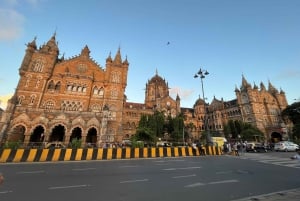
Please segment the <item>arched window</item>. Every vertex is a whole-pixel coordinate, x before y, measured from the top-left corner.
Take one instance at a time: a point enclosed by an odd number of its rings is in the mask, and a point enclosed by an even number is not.
[[[28,104],[33,105],[36,97],[36,95],[31,95],[30,98],[30,103]]]
[[[104,88],[102,88],[104,87],[100,88],[99,93],[99,95],[102,99],[104,96]]]
[[[33,77],[31,75],[27,75],[26,77],[27,79],[26,80],[25,87],[28,87],[29,85],[30,79]]]
[[[40,85],[41,77],[38,77],[37,80],[35,88],[38,88]]]
[[[51,80],[48,85],[48,89],[54,89],[54,84],[53,80]]]
[[[18,105],[22,105],[22,103],[25,98],[24,96],[19,96],[18,99]]]
[[[60,90],[61,84],[59,81],[55,86],[55,90],[58,91]]]
[[[98,90],[97,87],[94,87],[93,92],[94,96],[96,94],[98,94]]]

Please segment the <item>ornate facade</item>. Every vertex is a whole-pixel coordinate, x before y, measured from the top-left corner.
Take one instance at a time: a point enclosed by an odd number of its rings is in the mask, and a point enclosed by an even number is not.
[[[205,103],[202,99],[198,99],[195,104],[193,109],[186,109],[183,111],[186,116],[186,125],[192,124],[195,126],[190,129],[193,137],[195,138],[199,138],[199,133],[205,130],[203,122],[207,114],[207,119],[208,128],[211,132],[223,135],[223,125],[227,123],[230,120],[238,120],[249,123],[258,128],[264,133],[265,140],[272,141],[288,139],[287,125],[285,125],[281,116],[281,113],[288,105],[285,94],[282,90],[277,90],[269,81],[267,90],[263,83],[260,84],[260,88],[254,84],[254,86],[248,83],[244,76],[242,76],[242,83],[240,87],[235,89],[236,96],[237,98],[229,101],[219,100],[214,97],[210,104]]]
[[[66,145],[74,139],[82,139],[83,146],[88,143],[100,145],[107,142],[119,142],[134,135],[142,114],[152,114],[156,109],[174,117],[180,113],[185,115],[185,125],[190,135],[190,139],[198,139],[204,129],[204,119],[208,116],[208,128],[212,131],[222,133],[224,124],[229,120],[241,120],[255,125],[265,133],[267,139],[274,138],[282,135],[285,137],[284,126],[279,113],[288,105],[283,90],[279,92],[270,82],[268,91],[262,83],[259,90],[257,86],[251,86],[243,76],[241,88],[235,90],[237,99],[229,101],[218,100],[214,98],[210,105],[200,99],[196,100],[193,108],[181,108],[179,95],[175,100],[169,95],[169,87],[167,82],[156,73],[146,84],[145,97],[145,103],[137,103],[127,102],[125,93],[129,63],[127,59],[122,60],[120,48],[113,59],[109,53],[104,69],[90,57],[90,49],[86,45],[79,55],[67,59],[63,57],[59,58],[59,50],[54,34],[47,43],[38,48],[35,39],[28,44],[23,61],[19,69],[20,78],[13,97],[8,101],[7,109],[3,111],[0,123],[0,141],[20,141],[25,143],[38,142],[63,141]]]

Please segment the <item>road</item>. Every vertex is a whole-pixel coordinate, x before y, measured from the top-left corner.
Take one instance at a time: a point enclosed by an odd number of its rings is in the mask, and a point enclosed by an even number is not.
[[[0,188],[0,201],[36,201],[40,200],[47,201],[63,201],[67,200],[78,201],[100,201],[104,200],[117,201],[173,201],[186,200],[190,201],[209,200],[219,201],[238,200],[247,197],[300,188],[300,162],[288,159],[293,153],[246,153],[238,157],[232,156],[210,156],[175,158],[138,159],[105,161],[75,162],[10,164],[0,164],[0,171],[5,175],[5,182]]]

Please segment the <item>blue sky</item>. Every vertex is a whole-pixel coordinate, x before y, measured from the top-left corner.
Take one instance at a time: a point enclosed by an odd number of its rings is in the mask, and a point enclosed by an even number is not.
[[[175,99],[177,92],[181,98],[181,107],[192,107],[198,97],[202,95],[200,79],[193,79],[194,74],[201,68],[211,72],[204,80],[205,96],[210,103],[214,96],[218,99],[231,100],[236,98],[234,90],[241,85],[242,75],[253,85],[263,82],[267,88],[269,80],[278,89],[285,91],[289,105],[300,100],[300,4],[300,0],[72,0],[0,0],[0,98],[2,102],[1,107],[4,107],[7,97],[11,96],[17,85],[19,78],[18,70],[22,61],[26,48],[25,44],[32,41],[36,35],[38,47],[48,41],[55,31],[61,54],[68,58],[79,54],[84,46],[88,45],[91,52],[91,57],[98,62],[101,66],[105,66],[105,60],[111,51],[113,57],[120,46],[123,60],[127,56],[129,63],[128,82],[126,90],[128,101],[133,102],[143,103],[145,96],[145,84],[154,76],[156,72],[168,82],[171,96]]]

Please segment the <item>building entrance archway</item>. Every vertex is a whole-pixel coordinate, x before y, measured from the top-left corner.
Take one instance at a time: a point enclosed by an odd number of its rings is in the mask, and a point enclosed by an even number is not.
[[[87,134],[86,141],[87,143],[96,144],[97,142],[97,130],[93,127],[89,129]]]
[[[58,141],[62,142],[64,140],[65,132],[66,129],[65,128],[63,125],[60,124],[54,127],[50,136],[49,142],[50,140],[50,142],[54,141]]]
[[[73,139],[77,139],[78,140],[82,138],[82,129],[79,127],[77,127],[73,129],[72,132],[70,139],[70,141],[71,143]]]
[[[275,143],[281,141],[282,141],[282,135],[280,133],[276,132],[272,132],[271,137],[271,142]]]
[[[18,125],[14,127],[12,131],[11,135],[9,135],[9,137],[8,141],[16,142],[21,141],[19,142],[24,142],[25,136],[25,134],[24,136],[26,130],[25,126],[21,125]]]
[[[43,142],[44,138],[44,131],[45,131],[43,127],[39,125],[39,126],[36,127],[33,131],[33,132],[30,137],[30,142],[36,142],[38,143]]]

